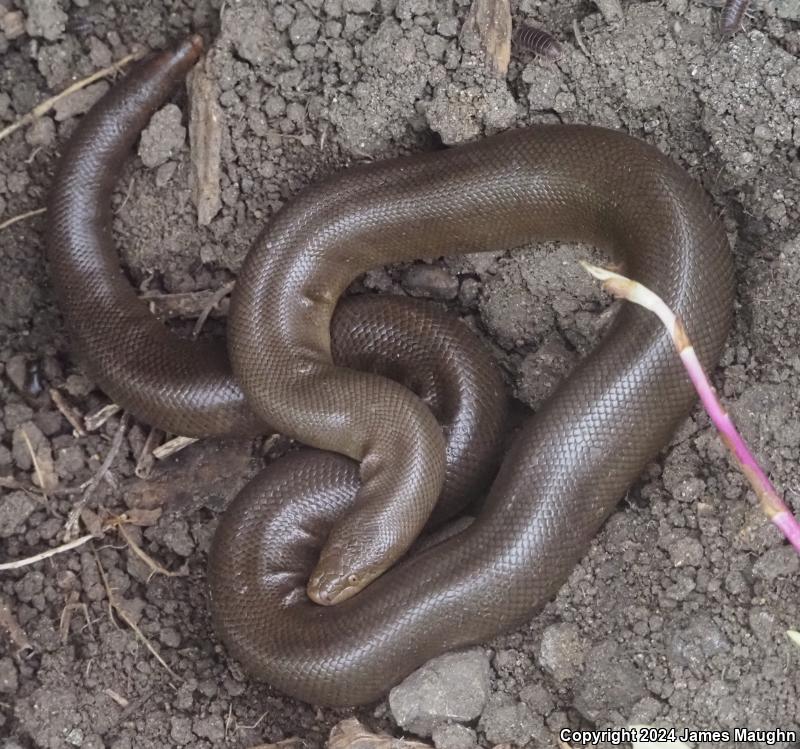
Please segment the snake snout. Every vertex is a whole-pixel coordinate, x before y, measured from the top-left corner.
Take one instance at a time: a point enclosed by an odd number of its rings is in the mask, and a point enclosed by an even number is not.
[[[341,572],[315,571],[312,575],[307,586],[307,593],[310,599],[320,605],[329,606],[338,604],[350,598],[360,591],[364,586],[359,576],[355,574],[346,574]]]

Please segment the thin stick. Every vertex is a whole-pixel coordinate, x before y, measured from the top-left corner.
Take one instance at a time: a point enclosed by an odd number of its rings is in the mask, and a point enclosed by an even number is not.
[[[168,673],[176,680],[182,681],[178,674],[172,670],[169,666],[163,659],[155,648],[141,631],[116,597],[109,585],[105,571],[94,548],[92,549],[110,605],[116,611],[119,616],[134,632],[137,637],[145,646]]]
[[[5,630],[8,634],[9,639],[16,647],[18,652],[30,650],[33,650],[33,647],[28,639],[26,634],[17,621],[10,605],[4,597],[0,594],[0,629]]]
[[[78,538],[35,555],[10,562],[0,564],[0,572],[20,568],[37,563],[51,557],[78,547],[95,538],[94,534],[87,534]]]
[[[124,525],[120,523],[117,527],[117,530],[129,547],[151,570],[148,580],[155,574],[162,574],[169,577],[176,577],[182,574],[178,572],[173,572],[165,568],[145,552],[131,537],[124,528]]]
[[[195,324],[192,333],[192,338],[196,339],[212,310],[226,297],[232,292],[235,282],[230,282],[225,284],[216,291],[209,300]]]
[[[32,461],[35,472],[38,479],[42,494],[44,495],[45,499],[49,499],[47,492],[45,481],[37,456],[30,439],[24,426],[23,425],[21,432]]]
[[[573,19],[573,30],[576,41],[578,45],[588,59],[591,59],[591,55],[585,45],[582,37],[577,19]]]
[[[52,387],[49,392],[54,404],[73,428],[78,436],[85,436],[86,432],[83,427],[81,416],[77,413],[73,407],[68,404],[61,392]]]
[[[121,408],[119,405],[112,403],[104,406],[95,412],[84,417],[86,431],[90,432],[95,431],[108,421],[109,418],[119,412]]]
[[[106,688],[102,691],[121,707],[125,708],[130,704],[129,700],[119,694],[110,688]]]
[[[603,286],[613,295],[641,305],[657,315],[667,330],[704,407],[755,493],[763,511],[774,525],[778,527],[795,549],[800,553],[800,525],[778,494],[773,485],[736,429],[732,421],[720,402],[710,381],[698,358],[682,322],[660,297],[646,287],[621,275],[582,261],[582,266],[594,277],[603,282]]]
[[[198,438],[182,436],[177,436],[152,451],[155,459],[162,460],[198,441]]]
[[[140,59],[144,54],[144,49],[126,56],[117,62],[69,86],[61,92],[39,104],[31,111],[7,127],[0,131],[0,141],[18,129],[34,121],[45,114],[62,99],[77,91],[82,89],[100,79],[117,72],[123,67],[133,61]]]
[[[153,451],[161,438],[162,432],[153,426],[150,430],[140,453],[138,457],[134,472],[137,477],[144,479],[149,478],[152,472],[155,461],[155,457],[153,455]]]
[[[42,214],[46,212],[46,208],[40,208],[38,209],[32,210],[18,215],[8,219],[0,224],[0,231],[20,221]]]
[[[100,482],[104,477],[121,447],[128,422],[128,414],[123,414],[118,428],[113,438],[108,451],[100,467],[87,483],[83,495],[70,512],[65,527],[65,534],[67,538],[76,532],[79,515],[93,495]]]

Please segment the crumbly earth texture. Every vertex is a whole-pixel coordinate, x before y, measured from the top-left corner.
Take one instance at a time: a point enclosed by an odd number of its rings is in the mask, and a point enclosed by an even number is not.
[[[62,543],[69,514],[89,491],[79,533],[94,529],[103,518],[137,506],[140,525],[125,526],[130,544],[116,532],[38,564],[0,574],[0,748],[248,747],[295,738],[311,748],[323,745],[332,726],[353,713],[372,729],[400,736],[404,722],[445,749],[503,744],[555,747],[559,729],[647,724],[690,729],[800,729],[800,649],[784,633],[800,626],[800,563],[763,516],[705,416],[696,410],[621,503],[554,601],[523,629],[431,667],[433,676],[408,683],[388,701],[355,711],[319,709],[292,701],[245,677],[211,631],[204,580],[207,551],[220,512],[249,475],[289,446],[278,436],[251,443],[199,442],[167,459],[137,465],[150,429],[132,422],[118,443],[119,413],[80,437],[56,406],[53,390],[78,414],[92,414],[109,403],[73,362],[43,258],[45,218],[37,215],[0,229],[0,561],[22,558]],[[458,37],[468,9],[466,0],[169,0],[0,0],[0,129],[49,96],[140,46],[158,47],[194,28],[216,39],[206,69],[222,119],[218,187],[203,204],[208,223],[199,227],[192,191],[187,97],[183,92],[157,115],[122,172],[114,203],[114,233],[130,280],[187,334],[213,292],[232,280],[259,226],[307,184],[350,164],[448,144],[530,122],[578,122],[618,127],[659,146],[701,180],[714,199],[734,247],[737,272],[736,323],[715,379],[724,400],[795,512],[800,514],[800,324],[800,4],[794,0],[764,0],[737,34],[720,42],[718,9],[700,2],[514,1],[512,18],[548,28],[564,47],[561,61],[544,63],[516,49],[506,79],[495,78]],[[516,396],[536,408],[598,338],[614,309],[576,265],[579,248],[558,245],[373,270],[354,289],[431,297],[445,303],[490,343]],[[102,80],[0,142],[0,222],[42,207],[60,145],[108,83]],[[226,301],[216,307],[203,332],[220,332]],[[154,574],[137,548],[177,575]],[[117,446],[104,477],[85,487]]]

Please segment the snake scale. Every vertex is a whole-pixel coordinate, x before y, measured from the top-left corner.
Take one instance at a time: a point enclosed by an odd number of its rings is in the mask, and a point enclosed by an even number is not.
[[[364,271],[390,262],[511,248],[548,239],[588,243],[609,251],[629,275],[653,288],[682,317],[705,366],[715,366],[732,317],[732,262],[726,236],[709,200],[692,178],[655,148],[618,131],[579,125],[537,126],[503,133],[451,149],[354,167],[311,186],[278,211],[253,246],[241,269],[230,307],[226,353],[223,346],[180,340],[152,316],[121,273],[111,234],[110,197],[123,159],[152,114],[169,96],[201,54],[201,40],[195,36],[142,62],[83,118],[62,155],[49,203],[48,254],[51,272],[76,354],[102,389],[141,419],[168,431],[188,435],[251,435],[275,428],[310,446],[271,464],[246,487],[223,515],[209,555],[210,602],[217,631],[247,671],[295,697],[318,704],[351,705],[375,700],[412,669],[445,650],[482,641],[525,622],[558,589],[616,503],[689,412],[695,398],[667,336],[649,314],[625,304],[600,344],[515,435],[470,527],[407,555],[443,488],[454,504],[487,481],[503,430],[505,404],[499,376],[478,344],[441,312],[421,312],[409,302],[379,298],[336,305],[344,290]]]

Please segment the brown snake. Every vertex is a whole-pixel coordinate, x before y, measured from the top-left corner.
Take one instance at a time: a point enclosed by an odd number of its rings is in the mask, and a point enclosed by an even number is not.
[[[212,547],[209,573],[213,619],[228,647],[249,672],[312,704],[356,704],[374,700],[416,666],[447,649],[482,641],[522,623],[558,589],[620,497],[667,441],[693,404],[692,388],[657,321],[629,305],[622,307],[608,334],[515,438],[473,525],[450,538],[399,560],[425,524],[447,475],[449,492],[479,486],[493,451],[481,440],[466,447],[464,464],[480,466],[466,482],[453,477],[444,454],[453,450],[452,427],[441,428],[419,396],[381,375],[393,375],[391,363],[416,350],[426,364],[411,364],[396,376],[415,385],[441,419],[457,400],[473,424],[499,440],[503,397],[479,392],[487,383],[499,391],[497,372],[436,313],[417,318],[400,303],[370,302],[330,329],[337,302],[352,280],[369,268],[401,260],[516,247],[547,239],[584,242],[609,250],[631,275],[661,295],[684,320],[704,364],[713,367],[724,343],[732,313],[732,264],[724,232],[705,193],[685,172],[653,147],[619,132],[584,126],[540,126],[505,133],[452,149],[352,168],[304,191],[275,215],[244,262],[232,300],[227,344],[235,378],[220,348],[177,339],[152,316],[120,273],[110,234],[110,196],[122,160],[153,112],[163,103],[200,54],[200,42],[195,37],[142,63],[83,119],[63,155],[50,200],[48,250],[52,274],[77,354],[95,379],[115,400],[152,425],[180,434],[253,434],[270,426],[320,450],[303,450],[275,462],[246,487],[224,514]],[[379,339],[387,342],[373,367],[368,349]],[[438,364],[418,351],[427,344],[438,345]],[[339,354],[358,337],[362,353]],[[342,363],[372,367],[370,373],[342,367]]]

